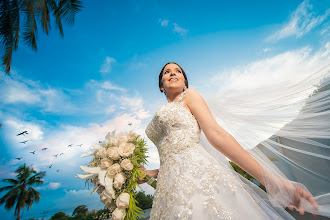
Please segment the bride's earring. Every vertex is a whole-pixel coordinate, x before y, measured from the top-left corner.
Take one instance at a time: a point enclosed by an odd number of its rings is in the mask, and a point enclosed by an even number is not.
[[[164,93],[166,96],[166,92],[164,88],[161,88],[161,89]]]

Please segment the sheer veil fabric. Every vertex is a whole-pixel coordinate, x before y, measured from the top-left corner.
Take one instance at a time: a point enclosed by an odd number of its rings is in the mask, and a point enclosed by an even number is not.
[[[301,207],[308,212],[323,216],[330,217],[330,87],[330,64],[302,80],[279,83],[269,86],[243,90],[239,89],[231,90],[222,90],[211,96],[203,95],[213,115],[221,127],[230,133],[262,166],[267,193],[235,172],[223,155],[213,148],[202,133],[201,141],[203,146],[217,161],[225,166],[234,173],[265,210],[275,211],[285,219],[293,219],[284,208],[293,203],[296,188],[291,183],[295,183],[312,194],[318,204],[317,211],[306,199],[301,198]]]

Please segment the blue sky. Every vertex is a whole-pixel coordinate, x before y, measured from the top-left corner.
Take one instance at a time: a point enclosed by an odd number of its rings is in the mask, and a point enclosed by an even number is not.
[[[88,147],[103,139],[108,131],[116,130],[127,131],[131,129],[145,137],[144,130],[152,115],[160,105],[166,103],[165,97],[158,89],[158,74],[163,65],[169,61],[178,62],[185,70],[188,76],[190,86],[195,88],[206,97],[216,90],[233,87],[251,87],[299,77],[317,70],[329,63],[330,53],[330,0],[314,1],[182,1],[133,1],[117,2],[84,0],[84,9],[77,15],[74,26],[64,26],[64,38],[60,37],[54,25],[49,35],[44,35],[40,29],[38,39],[38,53],[25,46],[22,42],[13,56],[11,75],[5,76],[2,68],[0,76],[0,141],[2,153],[0,157],[0,179],[14,177],[14,172],[19,165],[26,163],[33,166],[37,171],[48,170],[44,185],[38,188],[41,194],[41,201],[33,205],[29,211],[23,211],[23,219],[42,217],[41,212],[48,211],[48,217],[59,211],[64,211],[71,215],[74,208],[85,203],[90,209],[103,207],[97,195],[91,196],[83,181],[74,177],[75,173],[81,173],[79,166],[87,163],[90,158],[79,158],[81,154],[87,151]],[[156,147],[148,139],[150,162],[148,169],[155,169],[160,165]],[[14,209],[7,211],[1,205],[0,215],[13,220]],[[16,134],[28,129],[29,135],[16,137]],[[152,194],[150,187],[142,184],[143,189]],[[65,154],[55,158],[53,155],[61,152]],[[241,81],[245,77],[251,77],[249,81]],[[14,157],[24,157],[20,162]],[[36,150],[35,156],[28,152]],[[73,148],[67,148],[68,144],[73,144]],[[47,151],[40,151],[44,147],[48,147]],[[26,144],[18,143],[28,139]],[[133,123],[132,127],[127,126],[129,122]]]

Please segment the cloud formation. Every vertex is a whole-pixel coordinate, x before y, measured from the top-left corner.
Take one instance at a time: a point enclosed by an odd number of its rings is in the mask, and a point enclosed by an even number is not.
[[[106,57],[106,58],[100,69],[100,73],[110,73],[112,69],[111,64],[117,61],[114,58],[110,57]]]
[[[177,23],[173,23],[173,28],[172,30],[173,32],[178,34],[182,36],[186,35],[188,32],[188,30],[179,26]],[[161,19],[159,19],[159,21],[162,27],[168,27],[170,23],[169,20]]]
[[[313,1],[313,5],[310,0],[304,0],[298,7],[295,11],[291,13],[289,21],[282,25],[281,29],[277,31],[266,39],[269,41],[277,41],[289,37],[294,36],[297,38],[301,37],[312,30],[314,28],[318,26],[322,23],[329,17],[330,13],[330,9],[322,10],[323,8],[316,10],[320,7],[317,5],[321,3],[317,1]]]

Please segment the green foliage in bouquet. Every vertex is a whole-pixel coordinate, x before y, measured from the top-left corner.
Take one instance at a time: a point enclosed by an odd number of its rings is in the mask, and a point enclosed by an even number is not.
[[[137,185],[140,189],[141,188],[137,182],[139,178],[142,178],[143,174],[141,168],[139,168],[140,163],[141,164],[147,164],[146,154],[148,150],[146,147],[146,142],[138,137],[130,143],[133,143],[136,147],[130,159],[133,164],[133,169],[130,171],[126,171],[129,172],[131,177],[129,182],[127,180],[125,184],[128,184],[127,188],[127,194],[128,192],[131,196],[128,209],[127,208],[127,213],[125,217],[125,220],[137,219],[137,217],[146,217],[140,214],[143,213],[141,208],[137,206],[136,193],[137,195],[136,187]]]

